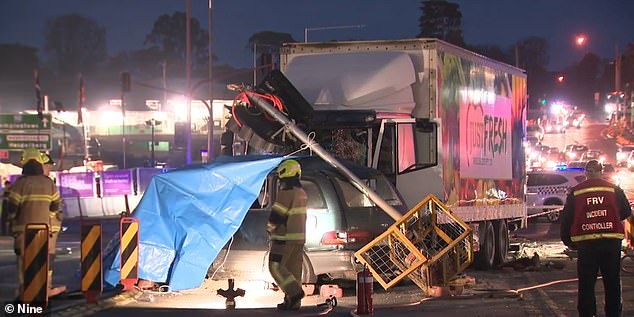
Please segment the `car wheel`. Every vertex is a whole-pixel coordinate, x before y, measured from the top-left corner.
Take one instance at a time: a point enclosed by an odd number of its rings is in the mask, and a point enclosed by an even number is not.
[[[495,237],[493,225],[490,221],[479,222],[478,230],[479,246],[480,247],[478,252],[476,252],[474,262],[475,268],[481,270],[487,270],[492,268],[494,264],[495,256]]]
[[[551,212],[546,215],[547,218],[549,222],[553,223],[557,223],[559,221],[560,217],[560,211],[555,211],[557,212]]]
[[[494,264],[499,265],[504,263],[508,254],[509,246],[509,233],[508,226],[506,220],[494,221],[493,225],[495,233],[495,255]]]
[[[317,282],[317,277],[315,274],[312,263],[306,252],[303,252],[302,271],[302,284],[313,284]]]
[[[554,211],[556,212],[551,212],[546,214],[546,217],[549,222],[554,223],[558,222],[559,221],[561,212],[559,211]],[[549,198],[551,199],[547,199],[544,203],[544,205],[563,205],[563,202],[556,198]],[[551,209],[544,209],[545,212]]]

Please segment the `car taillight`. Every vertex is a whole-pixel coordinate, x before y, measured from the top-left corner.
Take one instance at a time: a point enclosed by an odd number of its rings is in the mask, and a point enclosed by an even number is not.
[[[321,243],[323,245],[342,245],[349,244],[366,243],[370,241],[371,237],[370,233],[366,231],[358,230],[352,230],[348,231],[333,231],[327,232],[322,236]]]

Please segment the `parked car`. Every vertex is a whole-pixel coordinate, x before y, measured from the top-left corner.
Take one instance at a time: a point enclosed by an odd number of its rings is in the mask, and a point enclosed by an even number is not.
[[[629,171],[634,171],[634,150],[629,153],[626,165]]]
[[[572,126],[576,128],[580,128],[583,124],[585,120],[585,113],[577,111],[576,111],[570,116],[571,124]]]
[[[312,157],[298,159],[302,167],[302,177],[301,182],[308,196],[304,266],[302,283],[315,283],[318,277],[352,280],[356,278],[356,272],[354,252],[366,244],[388,228],[394,221],[390,216],[378,207],[331,166],[319,158]],[[253,204],[240,227],[209,268],[209,275],[216,279],[234,278],[243,280],[273,282],[268,269],[268,235],[265,229],[277,188],[277,178],[272,173],[266,180],[259,198]],[[346,166],[389,204],[404,214],[405,205],[393,186],[384,175],[373,169],[346,162]]]
[[[552,171],[529,172],[527,175],[527,203],[528,215],[531,215],[558,208],[563,208],[569,189],[579,183],[586,179],[583,169],[573,168],[567,168],[567,169]],[[546,217],[550,222],[557,222],[560,218],[560,211],[547,213]]]
[[[581,155],[580,159],[581,161],[585,161],[596,160],[603,164],[604,163],[606,162],[607,158],[607,156],[602,151],[598,150],[588,150]]]
[[[536,137],[539,141],[543,140],[544,136],[545,133],[543,128],[540,126],[536,124],[531,125],[527,126],[527,135],[526,133],[527,138],[533,136],[531,137]]]
[[[575,161],[580,159],[582,153],[588,151],[588,147],[584,145],[576,144],[568,144],[564,149],[564,153],[566,153],[566,156],[569,161]]]
[[[617,166],[627,166],[628,162],[629,155],[634,149],[634,145],[628,145],[624,146],[619,146],[616,153],[616,162]]]
[[[545,133],[565,133],[566,129],[566,125],[564,121],[556,120],[553,120],[545,122]]]

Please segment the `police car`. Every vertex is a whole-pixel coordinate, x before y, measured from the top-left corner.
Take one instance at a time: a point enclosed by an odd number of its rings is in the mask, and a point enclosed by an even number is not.
[[[584,168],[559,168],[553,171],[545,171],[531,172],[527,173],[527,207],[529,216],[555,209],[562,209],[566,199],[567,194],[570,188],[585,180]],[[552,222],[559,222],[560,215],[560,211],[554,211],[546,214],[547,219]]]

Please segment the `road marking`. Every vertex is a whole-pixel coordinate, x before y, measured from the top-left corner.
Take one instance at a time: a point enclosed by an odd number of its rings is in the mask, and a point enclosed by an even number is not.
[[[542,288],[538,288],[535,290],[537,290],[547,306],[555,315],[556,316],[567,316]],[[525,272],[523,273],[528,280],[530,285],[535,285],[539,284],[533,277],[531,274],[528,274]]]

